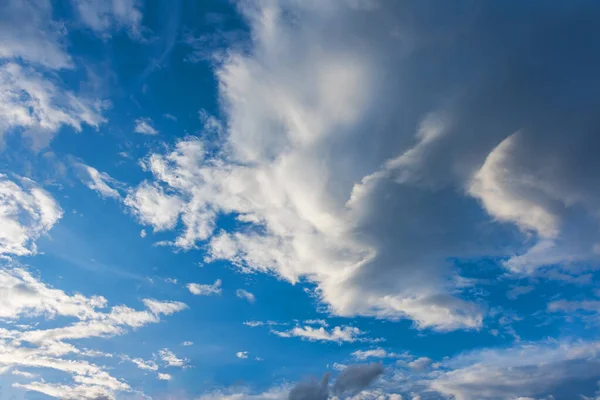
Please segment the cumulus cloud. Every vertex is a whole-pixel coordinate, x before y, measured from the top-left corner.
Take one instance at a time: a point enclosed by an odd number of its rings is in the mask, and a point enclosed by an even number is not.
[[[138,0],[113,0],[109,1],[97,0],[71,0],[75,9],[77,10],[79,17],[83,23],[95,32],[105,38],[110,36],[111,32],[120,29],[126,29],[133,36],[137,38],[140,34],[142,18],[141,5]]]
[[[130,192],[124,200],[124,204],[129,207],[142,224],[153,226],[155,232],[174,228],[176,224],[183,205],[181,200],[177,196],[166,194],[160,187],[146,182]]]
[[[150,360],[146,360],[139,358],[135,358],[131,359],[128,359],[139,368],[143,370],[147,370],[154,371],[158,370],[158,366],[154,361]]]
[[[12,255],[21,256],[35,254],[36,250],[35,242],[41,235],[45,234],[56,224],[63,214],[62,209],[50,194],[38,186],[32,181],[23,179],[18,183],[8,179],[6,175],[0,174],[0,224],[2,228],[0,232],[0,256],[7,256]]]
[[[152,125],[152,120],[149,118],[139,118],[135,120],[134,132],[147,135],[156,135],[159,133]]]
[[[243,289],[239,289],[237,290],[236,291],[236,296],[241,299],[247,300],[248,302],[253,303],[257,300],[256,299],[255,295]]]
[[[165,364],[166,366],[171,367],[183,367],[187,364],[188,360],[184,358],[180,358],[175,355],[171,350],[165,348],[159,351],[159,355],[161,359]]]
[[[79,97],[74,93],[61,87],[55,82],[33,69],[13,62],[7,62],[0,65],[0,89],[3,94],[0,98],[0,138],[13,129],[18,128],[22,131],[23,135],[30,139],[34,148],[39,149],[46,146],[62,126],[71,126],[75,131],[80,132],[84,124],[97,128],[106,121],[102,116],[102,112],[106,106],[104,102],[94,99]]]
[[[60,317],[54,327],[44,329],[33,326],[19,325],[19,330],[0,329],[0,369],[22,368],[51,369],[64,372],[71,376],[72,382],[63,381],[56,383],[42,379],[38,382],[18,383],[14,386],[63,399],[114,399],[114,393],[132,391],[128,384],[112,376],[104,368],[83,359],[87,357],[111,356],[101,352],[80,348],[68,342],[72,340],[97,337],[109,337],[125,334],[128,328],[140,328],[148,324],[160,322],[160,315],[169,315],[187,307],[182,303],[143,299],[149,310],[138,310],[122,305],[114,306],[107,310],[107,300],[100,296],[87,297],[79,294],[69,294],[61,290],[50,287],[21,267],[5,265],[0,268],[1,318],[12,320],[34,317],[48,319]],[[155,371],[153,362],[123,356],[141,368]],[[34,379],[36,376],[14,369],[21,377]],[[76,319],[72,323],[67,319]]]
[[[160,315],[161,314],[166,315],[170,315],[177,312],[187,309],[189,307],[184,303],[176,301],[160,301],[153,299],[143,299],[144,304],[150,311],[156,315]]]
[[[20,59],[54,69],[72,68],[72,60],[66,52],[62,43],[64,32],[59,24],[52,21],[52,5],[50,1],[46,0],[31,1],[7,0],[3,5],[3,11],[0,17],[0,59]]]
[[[341,398],[348,398],[357,395],[365,389],[384,372],[381,364],[360,364],[347,366],[341,371],[331,388],[329,384],[330,374],[326,373],[320,381],[313,379],[299,382],[289,391],[289,400],[326,400],[330,398],[336,399]]]
[[[328,330],[323,327],[316,328],[309,326],[297,326],[287,331],[282,331],[272,330],[270,331],[278,336],[286,338],[297,337],[311,341],[328,341],[341,343],[346,342],[350,343],[357,342],[376,342],[381,339],[373,339],[365,337],[365,333],[358,328],[349,326],[335,326],[332,330]]]
[[[190,283],[186,285],[188,289],[192,294],[197,295],[204,296],[219,295],[223,292],[221,286],[222,282],[219,278],[212,284],[206,284]]]
[[[39,328],[35,326],[19,325],[19,329],[0,329],[0,369],[4,371],[15,368],[53,369],[71,375],[72,383],[63,380],[59,383],[50,382],[41,378],[39,382],[19,383],[14,386],[31,391],[35,391],[63,399],[114,399],[114,393],[132,391],[128,384],[112,376],[102,367],[87,361],[86,357],[111,356],[104,353],[75,346],[68,341],[79,339],[99,337],[109,337],[125,334],[129,328],[138,329],[148,324],[160,322],[160,315],[169,315],[186,307],[183,303],[143,300],[149,310],[136,310],[121,304],[107,309],[107,300],[100,296],[89,297],[78,294],[70,294],[47,285],[20,266],[5,265],[0,268],[1,318],[11,320],[34,317],[48,319],[59,318],[52,328]],[[153,362],[123,357],[142,368],[154,370]],[[20,377],[35,378],[20,372]]]
[[[433,362],[430,358],[426,357],[421,357],[407,364],[412,369],[418,371],[423,371],[429,368]]]
[[[358,350],[352,353],[353,357],[358,360],[365,360],[369,358],[404,358],[409,356],[405,353],[400,354],[392,352],[388,352],[381,348],[374,348],[376,349],[364,350]]]
[[[97,128],[106,120],[101,116],[107,104],[100,100],[80,95],[64,88],[57,74],[47,72],[74,68],[74,64],[65,47],[65,31],[63,23],[53,19],[53,3],[47,0],[34,0],[28,1],[8,0],[3,6],[3,12],[0,18],[0,92],[0,138],[3,143],[5,134],[16,132],[20,133],[29,141],[32,148],[38,150],[48,145],[58,130],[64,126],[69,126],[79,132],[86,125]]]
[[[78,164],[77,166],[85,175],[84,182],[88,188],[97,192],[104,198],[113,198],[120,199],[121,197],[120,192],[114,187],[121,185],[120,183],[105,173],[101,172],[90,166],[82,164]]]
[[[370,364],[364,364],[350,365],[339,374],[333,386],[332,391],[335,395],[340,396],[356,395],[363,390],[383,373],[383,368],[382,364],[372,363]]]
[[[280,0],[268,2],[245,2],[239,7],[250,29],[250,41],[240,51],[234,45],[216,67],[223,121],[218,124],[206,123],[205,130],[219,133],[219,147],[191,136],[183,139],[167,151],[151,154],[143,163],[154,179],[139,186],[178,199],[162,229],[173,229],[180,220],[182,228],[169,244],[187,250],[207,246],[207,261],[228,260],[243,271],[271,273],[294,284],[303,278],[316,286],[319,297],[333,315],[412,319],[417,327],[441,330],[476,329],[482,326],[484,311],[477,303],[460,297],[453,284],[456,272],[449,260],[482,257],[507,260],[502,263],[511,274],[537,274],[542,266],[555,272],[544,277],[567,276],[574,265],[588,270],[598,259],[598,170],[597,99],[592,95],[600,86],[596,71],[600,63],[593,38],[600,9],[592,3],[543,8],[532,17],[529,7],[488,4],[473,8],[470,2],[455,3],[451,12],[422,2],[382,2],[366,8],[353,1],[327,2]],[[235,216],[244,229],[215,229],[219,215]]]
[[[167,381],[172,379],[172,376],[170,374],[164,373],[158,373],[157,378],[160,380],[167,380]]]
[[[534,290],[536,288],[533,286],[529,285],[527,286],[518,286],[514,287],[507,291],[506,295],[508,299],[513,300],[515,300],[522,295],[526,294]]]
[[[600,375],[599,343],[595,342],[579,342],[551,341],[544,343],[523,343],[511,348],[494,350],[479,350],[456,357],[443,364],[444,371],[433,378],[429,384],[430,388],[446,396],[452,396],[458,400],[506,400],[520,398],[575,398],[589,391],[593,392]]]

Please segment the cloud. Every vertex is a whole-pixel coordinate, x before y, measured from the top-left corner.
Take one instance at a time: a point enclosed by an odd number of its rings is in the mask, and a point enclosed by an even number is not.
[[[289,391],[289,400],[327,400],[329,397],[329,380],[330,376],[329,374],[325,374],[320,382],[313,380],[300,382]]]
[[[33,149],[40,149],[47,146],[58,130],[64,126],[69,126],[80,133],[84,124],[97,128],[106,121],[101,115],[106,106],[105,102],[98,100],[79,97],[73,92],[59,87],[58,83],[29,67],[22,66],[13,62],[5,62],[0,65],[0,89],[4,95],[0,99],[0,140],[6,133],[18,128],[26,138],[30,138]]]
[[[246,351],[242,351],[244,352],[238,352],[236,353],[236,357],[242,359],[247,359],[248,357],[248,352]]]
[[[99,171],[92,167],[82,164],[78,164],[78,166],[87,176],[84,182],[88,188],[97,192],[104,198],[111,198],[120,199],[121,197],[120,193],[112,186],[117,186],[122,185],[107,174]]]
[[[161,314],[166,315],[170,315],[177,312],[187,309],[189,307],[184,303],[176,301],[160,301],[152,299],[143,299],[144,304],[150,311],[156,315],[160,315]]]
[[[37,375],[24,371],[21,371],[17,369],[15,369],[10,372],[14,375],[21,376],[25,378],[33,378]]]
[[[124,305],[118,305],[107,309],[107,300],[100,296],[87,297],[80,294],[70,294],[45,284],[22,267],[5,265],[0,268],[0,291],[5,295],[0,299],[1,319],[16,320],[23,318],[34,318],[55,319],[52,328],[41,328],[19,324],[19,330],[0,329],[0,369],[5,371],[12,368],[30,368],[61,371],[71,376],[72,383],[61,378],[61,383],[52,383],[43,373],[39,382],[15,383],[14,386],[64,399],[114,399],[115,392],[132,391],[128,384],[112,376],[102,367],[87,361],[86,357],[107,357],[112,355],[79,347],[68,342],[72,340],[99,337],[109,337],[125,334],[128,328],[136,329],[160,321],[160,315],[168,315],[185,308],[183,303],[142,300],[150,310],[136,310]],[[140,367],[153,368],[153,363],[122,356]],[[29,376],[19,373],[22,377],[35,378]]]
[[[154,361],[150,360],[144,360],[140,358],[135,358],[131,359],[128,359],[133,363],[139,368],[143,370],[147,370],[154,371],[158,370],[158,366]]]
[[[207,393],[201,395],[197,400],[287,400],[288,396],[289,388],[285,386],[278,386],[261,393],[253,394],[248,390],[244,388],[240,389],[238,386],[235,389],[217,390]]]
[[[456,290],[454,260],[482,258],[500,259],[510,274],[534,275],[544,268],[567,275],[574,266],[588,270],[598,262],[598,159],[592,149],[598,148],[597,119],[598,100],[589,94],[600,88],[596,72],[600,58],[584,49],[597,48],[593,38],[599,10],[595,4],[563,5],[542,10],[533,21],[528,7],[501,7],[491,2],[476,8],[462,1],[450,12],[419,2],[380,2],[377,7],[358,7],[356,2],[304,2],[281,0],[269,2],[244,2],[240,9],[251,32],[245,46],[232,46],[215,68],[223,121],[217,125],[206,124],[204,133],[218,133],[218,143],[206,143],[198,137],[186,137],[166,151],[150,154],[143,165],[153,176],[152,186],[177,197],[182,203],[164,229],[174,229],[180,214],[182,226],[169,244],[184,250],[207,247],[206,261],[227,260],[243,271],[273,274],[292,283],[304,280],[316,286],[316,294],[332,315],[414,320],[415,328],[444,331],[481,328],[485,309]],[[240,221],[233,228],[216,229],[218,218],[224,214]]]
[[[263,326],[264,324],[264,322],[262,321],[245,321],[243,324],[250,327],[254,328],[255,327]]]
[[[172,376],[170,374],[164,373],[158,373],[157,378],[160,380],[166,380],[168,381],[172,379]]]
[[[50,194],[28,179],[21,179],[20,184],[8,179],[6,175],[0,174],[0,224],[3,228],[0,232],[0,256],[6,256],[13,255],[20,256],[36,254],[35,240],[49,231],[63,215],[62,209]]]
[[[187,364],[188,360],[184,358],[178,358],[173,352],[166,348],[159,351],[159,355],[162,361],[169,367],[183,367]]]
[[[588,390],[595,391],[595,384],[599,377],[599,344],[595,342],[550,341],[545,343],[523,343],[511,348],[495,350],[479,350],[462,355],[443,363],[444,371],[433,378],[430,383],[430,388],[446,396],[453,396],[458,400],[507,400],[521,397],[544,398],[552,396],[556,398],[574,398]]]
[[[426,357],[421,357],[407,364],[412,369],[418,371],[423,371],[429,368],[433,362],[430,358]]]
[[[405,353],[401,354],[391,352],[387,352],[387,351],[381,348],[374,348],[376,349],[365,350],[367,351],[358,350],[352,353],[353,357],[358,360],[365,360],[369,358],[401,358],[408,357],[408,354]]]
[[[147,135],[156,135],[159,133],[152,125],[152,120],[149,118],[139,118],[135,120],[135,123],[134,132]]]
[[[146,182],[130,192],[124,200],[124,204],[130,208],[132,212],[139,220],[143,224],[152,226],[155,232],[174,228],[176,224],[183,205],[181,200],[176,196],[167,194],[159,187]]]
[[[297,326],[287,331],[281,331],[271,330],[272,333],[284,338],[297,337],[311,341],[328,341],[341,343],[346,342],[350,343],[357,342],[375,342],[380,340],[363,337],[366,333],[355,327],[345,326],[336,326],[332,329],[328,331],[324,327],[314,328],[310,326]]]
[[[536,288],[533,286],[516,286],[509,290],[506,294],[507,298],[511,300],[515,300],[520,296],[528,293],[534,290]]]
[[[180,345],[185,346],[192,346],[194,343],[190,341],[185,341]]]
[[[212,285],[208,284],[188,283],[187,287],[190,292],[195,295],[206,296],[216,295],[220,295],[222,292],[221,286],[222,282],[220,279],[217,279]]]
[[[141,31],[142,14],[139,0],[116,0],[112,1],[94,0],[71,0],[82,22],[96,33],[104,37],[110,37],[110,32],[120,29],[125,29],[134,37],[140,37]]]
[[[72,68],[73,64],[70,56],[66,53],[63,42],[64,31],[60,23],[53,21],[52,16],[52,2],[45,0],[31,1],[7,0],[3,5],[3,12],[0,18],[0,59],[19,59],[53,69]]]
[[[384,370],[381,364],[372,363],[370,364],[363,364],[351,365],[344,369],[337,378],[333,386],[332,391],[335,395],[340,396],[356,395],[363,390],[382,374]]]
[[[251,303],[253,303],[257,300],[256,299],[255,295],[243,289],[239,289],[237,290],[236,291],[236,296],[241,299],[244,299]]]
[[[383,373],[383,368],[381,364],[363,364],[351,365],[343,369],[338,376],[331,388],[331,392],[335,397],[332,399],[347,398],[357,395],[370,385],[373,381]],[[313,379],[299,382],[289,391],[289,400],[326,400],[330,398],[330,387],[329,382],[330,378],[330,374],[326,373],[320,381]]]

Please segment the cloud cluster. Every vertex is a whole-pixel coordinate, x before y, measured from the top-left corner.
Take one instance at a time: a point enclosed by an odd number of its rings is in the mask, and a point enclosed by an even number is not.
[[[159,230],[180,228],[171,245],[184,249],[208,247],[207,261],[225,259],[245,271],[273,273],[293,283],[303,278],[317,285],[317,292],[333,314],[413,319],[417,327],[444,330],[481,327],[484,313],[478,304],[461,299],[453,289],[453,271],[447,260],[475,257],[504,257],[504,266],[514,274],[537,274],[544,268],[554,268],[554,277],[578,275],[573,265],[597,259],[598,225],[597,156],[597,100],[590,94],[600,87],[595,69],[600,63],[592,39],[600,9],[592,3],[536,10],[535,24],[527,6],[500,7],[490,3],[473,8],[466,2],[438,9],[424,3],[386,2],[325,2],[283,0],[266,2],[241,2],[240,9],[252,32],[249,47],[240,53],[235,48],[215,67],[224,120],[206,125],[223,140],[217,152],[205,150],[210,144],[192,136],[181,140],[169,152],[151,154],[143,164],[155,179],[132,190],[130,205],[142,223]],[[234,216],[239,222],[234,229],[216,231],[216,220],[220,214]]]
[[[289,400],[322,400],[343,398],[347,398],[357,395],[367,387],[383,373],[383,365],[373,363],[371,364],[363,364],[351,365],[342,370],[330,388],[329,382],[330,376],[327,372],[320,381],[315,380],[301,381],[289,391]]]
[[[349,343],[358,342],[376,342],[382,339],[373,339],[365,337],[365,333],[358,328],[349,326],[336,326],[329,330],[321,326],[317,328],[309,326],[297,326],[287,331],[280,331],[273,329],[270,330],[275,335],[286,338],[294,337],[298,337],[306,340],[313,341],[334,342],[341,343],[345,342]]]
[[[32,181],[24,178],[17,182],[10,180],[6,175],[0,174],[0,227],[0,257],[13,255],[20,256],[35,254],[36,250],[35,240],[50,230],[62,216],[63,212],[59,205],[50,194],[38,186]]]
[[[0,140],[5,134],[17,131],[30,140],[33,149],[40,149],[46,146],[62,126],[69,126],[79,132],[85,124],[97,129],[105,120],[102,113],[107,106],[106,102],[77,94],[64,88],[58,75],[59,70],[75,68],[73,61],[66,51],[64,26],[60,22],[53,20],[53,4],[47,0],[33,0],[29,1],[9,0],[3,7],[3,12],[0,18],[0,83]]]
[[[543,398],[572,399],[595,391],[596,383],[600,378],[600,346],[598,342],[585,342],[551,341],[544,343],[524,343],[511,348],[494,350],[479,350],[459,356],[444,363],[443,368],[447,369],[433,378],[429,384],[430,389],[458,400],[506,400],[520,398]]]
[[[222,287],[221,289],[222,282],[219,278],[212,284],[206,284],[190,283],[186,285],[186,286],[191,293],[195,295],[202,296],[220,295],[222,292]]]
[[[139,0],[112,0],[108,1],[98,0],[70,0],[77,13],[82,23],[102,37],[106,38],[110,37],[111,32],[121,29],[126,29],[132,37],[140,37],[141,24],[142,20],[141,3]]]
[[[139,311],[121,304],[106,310],[108,300],[99,296],[88,297],[78,294],[73,295],[46,285],[26,270],[18,266],[3,265],[0,271],[0,307],[3,319],[17,321],[23,318],[42,318],[47,320],[62,317],[54,327],[46,328],[19,325],[19,329],[0,329],[0,372],[5,373],[11,370],[37,368],[61,371],[71,376],[72,382],[53,382],[42,379],[35,381],[36,375],[25,375],[26,371],[20,371],[20,375],[31,382],[15,383],[14,386],[64,399],[95,399],[100,398],[113,399],[116,392],[131,391],[131,387],[126,383],[112,376],[104,368],[84,360],[88,357],[110,357],[111,355],[75,346],[70,341],[87,338],[106,338],[124,334],[130,329],[135,329],[160,321],[160,317],[184,310],[188,306],[179,302],[143,299],[147,309]],[[157,370],[155,362],[122,356],[142,369]]]

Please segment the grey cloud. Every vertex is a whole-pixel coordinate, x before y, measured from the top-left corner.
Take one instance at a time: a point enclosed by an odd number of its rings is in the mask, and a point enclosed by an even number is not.
[[[289,400],[326,400],[333,396],[337,396],[334,398],[348,398],[358,394],[365,389],[382,374],[384,370],[382,364],[370,363],[372,364],[363,364],[351,365],[347,367],[339,374],[331,388],[331,394],[329,385],[330,373],[325,373],[321,381],[314,379],[300,382],[290,390],[289,396]]]
[[[334,383],[332,391],[338,396],[345,396],[358,394],[367,387],[384,372],[382,364],[378,363],[370,363],[372,364],[351,365],[342,371]]]
[[[329,390],[328,386],[330,374],[325,374],[320,382],[315,380],[311,380],[300,382],[294,387],[290,391],[289,396],[289,400],[327,400],[329,397]]]
[[[478,304],[459,298],[451,278],[455,274],[448,260],[482,257],[504,258],[506,269],[515,274],[535,275],[540,267],[550,267],[564,275],[575,265],[585,266],[598,258],[599,173],[598,101],[600,54],[597,38],[600,6],[591,0],[540,8],[533,3],[417,2],[379,2],[377,6],[357,9],[354,2],[283,1],[241,3],[240,8],[253,34],[247,51],[239,52],[234,48],[216,67],[223,116],[221,149],[208,152],[200,139],[187,137],[165,154],[153,154],[145,161],[156,182],[142,184],[138,189],[177,194],[177,208],[167,223],[145,219],[157,229],[172,229],[180,219],[184,233],[169,244],[189,250],[206,241],[210,260],[227,259],[243,270],[274,273],[293,283],[304,277],[317,285],[317,292],[333,314],[344,316],[362,315],[393,319],[410,318],[417,327],[444,330],[480,328],[485,311]],[[215,232],[218,213],[230,214],[259,229]]]

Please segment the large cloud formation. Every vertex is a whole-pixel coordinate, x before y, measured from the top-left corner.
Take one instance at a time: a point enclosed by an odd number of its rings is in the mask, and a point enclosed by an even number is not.
[[[173,228],[178,220],[184,228],[171,244],[186,250],[206,245],[209,260],[228,259],[245,271],[271,272],[293,283],[303,278],[315,284],[320,297],[334,314],[412,319],[418,327],[445,330],[481,327],[484,311],[476,304],[460,298],[452,289],[455,275],[447,260],[476,257],[504,257],[506,268],[513,273],[565,277],[577,274],[598,259],[598,117],[599,61],[598,23],[600,8],[596,2],[558,3],[550,7],[520,3],[348,1],[243,1],[239,7],[250,28],[251,38],[243,53],[233,50],[216,65],[224,123],[220,125],[209,118],[206,125],[224,141],[215,154],[213,145],[193,136],[181,140],[166,154],[151,154],[144,162],[155,181],[143,183],[129,195],[129,204],[140,221],[159,230]],[[240,223],[232,231],[216,230],[216,219],[220,214],[235,216]],[[158,204],[168,204],[169,221],[155,219]],[[548,274],[548,267],[561,270],[561,274]]]

